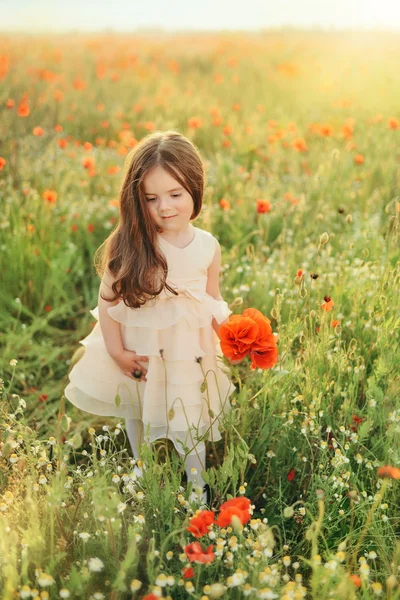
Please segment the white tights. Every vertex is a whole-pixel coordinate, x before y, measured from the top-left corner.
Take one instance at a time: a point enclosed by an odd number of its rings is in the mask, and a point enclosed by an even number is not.
[[[202,487],[206,484],[205,483],[201,475],[201,470],[206,468],[206,450],[204,446],[204,449],[192,455],[187,455],[185,463],[185,470],[187,475],[188,481],[191,481],[195,485]],[[138,460],[140,456],[139,447],[139,438],[141,443],[143,443],[143,425],[141,419],[125,419],[127,435],[131,446],[134,458]],[[192,467],[197,470],[197,475],[191,472]]]

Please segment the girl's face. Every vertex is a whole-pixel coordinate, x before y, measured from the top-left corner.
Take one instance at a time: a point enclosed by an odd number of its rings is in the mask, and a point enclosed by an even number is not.
[[[162,167],[158,166],[144,176],[144,190],[150,214],[154,221],[165,231],[176,233],[187,230],[194,207],[194,203],[192,198],[185,188],[166,171]]]

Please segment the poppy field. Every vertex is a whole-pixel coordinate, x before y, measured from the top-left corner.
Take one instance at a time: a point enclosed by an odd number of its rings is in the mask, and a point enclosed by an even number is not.
[[[69,34],[54,36],[0,35],[0,349],[0,600],[65,598],[92,600],[218,599],[400,599],[400,126],[399,33],[287,32],[184,34]],[[210,507],[190,501],[181,463],[170,442],[159,441],[142,451],[143,476],[138,480],[123,422],[78,411],[63,395],[71,367],[80,358],[80,342],[96,324],[89,311],[96,306],[99,286],[93,262],[94,253],[116,224],[124,156],[150,131],[178,130],[197,144],[208,174],[202,210],[194,225],[211,232],[221,243],[220,291],[233,313],[220,330],[223,366],[235,385],[222,440],[207,443],[207,469],[202,475],[211,488]]]

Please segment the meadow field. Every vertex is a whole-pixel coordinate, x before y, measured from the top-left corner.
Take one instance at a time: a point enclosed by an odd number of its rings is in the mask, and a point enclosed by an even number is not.
[[[350,599],[400,598],[400,92],[399,63],[400,33],[286,31],[253,33],[96,35],[70,34],[49,36],[0,35],[0,348],[0,600],[65,598],[91,600],[156,599]],[[194,224],[215,234],[222,247],[221,294],[236,315],[251,307],[265,314],[278,338],[279,357],[272,369],[250,368],[250,358],[235,366],[223,359],[236,388],[222,441],[207,444],[207,479],[213,491],[209,511],[189,502],[182,467],[170,443],[158,442],[144,452],[145,475],[137,482],[123,422],[78,411],[63,395],[70,369],[95,322],[89,311],[96,306],[99,284],[93,262],[94,253],[116,225],[124,156],[150,131],[174,129],[190,137],[204,157],[208,180],[201,214]]]

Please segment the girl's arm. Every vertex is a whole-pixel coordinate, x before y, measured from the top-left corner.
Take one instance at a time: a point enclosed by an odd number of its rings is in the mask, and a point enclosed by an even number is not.
[[[224,300],[220,294],[219,283],[219,279],[221,264],[221,250],[219,242],[215,238],[216,245],[216,249],[213,261],[208,269],[207,275],[208,275],[206,290],[206,292],[217,300],[222,301]],[[221,325],[229,320],[229,316],[226,320],[219,324],[214,317],[212,320],[212,326],[215,332],[220,340],[219,331]],[[239,364],[243,359],[236,361],[230,361],[232,365]]]
[[[221,265],[221,249],[218,240],[214,237],[216,247],[214,257],[212,262],[208,269],[207,274],[207,278],[206,293],[208,294],[217,300],[222,301],[223,299],[220,293],[219,284],[219,280]],[[212,320],[212,326],[219,339],[219,329],[222,324],[218,324],[214,317]]]
[[[114,281],[112,274],[107,270],[104,274],[100,285],[98,299],[98,306],[100,327],[102,332],[106,347],[108,352],[112,358],[116,358],[124,352],[124,348],[120,328],[120,323],[115,320],[108,314],[107,309],[111,306],[117,305],[119,301],[117,298],[114,302],[109,302],[101,298],[100,294],[109,297],[114,295],[111,286]]]

